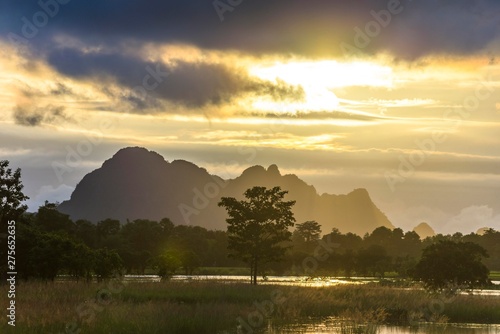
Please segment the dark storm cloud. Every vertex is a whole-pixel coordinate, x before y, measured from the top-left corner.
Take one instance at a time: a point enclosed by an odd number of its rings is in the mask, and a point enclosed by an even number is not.
[[[182,103],[192,107],[199,107],[208,104],[220,105],[229,102],[236,96],[244,94],[267,95],[276,100],[283,100],[287,99],[300,100],[304,98],[304,90],[300,87],[292,86],[282,82],[277,83],[256,79],[250,76],[243,70],[239,70],[224,64],[196,63],[181,61],[177,61],[175,65],[171,70],[171,75],[165,83],[160,85],[156,91],[160,96],[173,101]]]
[[[144,62],[138,58],[112,53],[89,53],[77,49],[67,48],[62,49],[57,49],[49,52],[47,56],[48,63],[61,73],[71,77],[82,79],[100,75],[110,75],[117,78],[120,81],[133,81],[137,84],[140,84],[144,75],[146,66],[150,66],[154,64]]]
[[[109,45],[118,45],[128,40],[166,42],[182,42],[212,49],[235,49],[256,53],[291,53],[309,56],[333,56],[341,54],[339,43],[353,43],[356,36],[354,28],[358,27],[363,31],[367,23],[374,20],[371,11],[385,10],[398,0],[327,1],[319,0],[232,1],[232,11],[224,11],[222,23],[212,0],[147,0],[106,1],[100,0],[77,1],[59,0],[64,4],[58,4],[53,0],[42,0],[41,3],[50,3],[49,10],[53,14],[34,36],[28,39],[32,46],[39,48],[50,48],[50,40],[55,34],[62,33],[74,36],[89,44],[102,43]],[[391,21],[370,39],[361,51],[369,53],[387,49],[399,57],[414,58],[431,53],[469,54],[477,52],[499,38],[500,0],[400,0],[401,11],[391,17]],[[23,17],[33,24],[37,12],[42,10],[37,1],[4,0],[0,12],[0,27],[4,37],[11,31],[22,37]],[[227,4],[227,0],[218,1]]]
[[[304,92],[301,87],[289,85],[283,82],[273,82],[261,80],[249,76],[247,72],[227,64],[203,62],[189,62],[181,60],[176,60],[169,64],[148,62],[138,58],[117,53],[90,53],[68,48],[52,51],[47,58],[49,64],[65,75],[80,79],[100,79],[104,80],[109,79],[132,91],[132,93],[121,93],[121,98],[130,103],[137,109],[148,109],[161,106],[161,100],[168,101],[190,107],[201,107],[207,105],[222,105],[241,95],[253,94],[261,96],[266,94],[276,100],[283,100],[287,99],[298,100],[304,98]],[[117,98],[115,93],[108,91],[109,95]],[[141,96],[141,92],[147,93],[147,97]]]
[[[42,122],[47,123],[52,123],[62,121],[70,121],[71,117],[66,114],[62,106],[47,105],[42,107],[31,105],[23,105],[21,106],[17,105],[13,111],[13,116],[16,124],[26,126],[38,126],[42,124]]]
[[[394,54],[403,58],[413,59],[430,54],[443,54],[462,55],[475,54],[479,52],[485,52],[492,53],[500,51],[498,48],[500,40],[500,27],[498,19],[500,15],[500,1],[486,0],[442,0],[438,1],[428,0],[420,0],[408,5],[408,9],[403,12],[401,19],[394,21],[394,25],[389,26],[386,33],[380,34],[380,39],[377,44],[389,50]],[[497,46],[491,46],[495,41]]]

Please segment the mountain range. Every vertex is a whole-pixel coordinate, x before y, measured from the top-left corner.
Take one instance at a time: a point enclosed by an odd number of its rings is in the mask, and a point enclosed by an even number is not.
[[[182,160],[167,161],[159,154],[140,147],[129,147],[120,150],[111,158],[105,161],[101,167],[84,176],[75,189],[70,199],[61,203],[58,210],[69,215],[73,220],[84,219],[95,222],[109,218],[118,219],[124,223],[128,220],[143,219],[159,220],[166,217],[171,219],[176,224],[186,224],[202,226],[208,229],[226,230],[226,211],[217,205],[221,197],[234,197],[241,200],[246,189],[256,186],[274,187],[278,186],[288,191],[285,200],[295,200],[294,213],[297,223],[314,220],[321,224],[323,233],[329,233],[333,227],[344,233],[351,232],[360,235],[371,232],[379,226],[394,227],[385,215],[375,206],[366,189],[356,189],[345,195],[319,194],[313,186],[308,184],[293,174],[282,175],[276,165],[272,165],[267,168],[255,166],[246,169],[237,178],[225,180],[190,162]]]

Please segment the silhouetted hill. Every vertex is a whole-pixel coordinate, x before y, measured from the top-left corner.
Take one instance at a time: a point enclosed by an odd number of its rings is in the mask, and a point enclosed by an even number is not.
[[[422,240],[428,237],[432,237],[436,235],[435,231],[433,229],[430,225],[425,222],[422,222],[413,229],[413,231],[417,233],[420,237]]]
[[[59,206],[60,211],[68,214],[74,219],[87,219],[94,222],[108,218],[114,218],[123,221],[142,218],[156,220],[167,217],[177,224],[189,224],[202,226],[211,229],[226,229],[226,211],[216,205],[222,196],[229,196],[242,199],[244,191],[253,186],[279,187],[289,191],[286,200],[296,200],[294,211],[298,223],[310,220],[315,220],[322,225],[323,232],[328,233],[334,226],[342,232],[352,232],[362,235],[380,226],[393,227],[389,220],[375,205],[365,189],[357,189],[346,195],[318,194],[313,186],[309,185],[295,175],[282,175],[276,165],[271,165],[266,169],[261,166],[254,166],[247,169],[237,178],[229,180],[224,180],[189,162],[181,160],[167,162],[159,154],[137,147],[120,149],[111,159],[104,162],[102,167],[86,175],[77,186],[70,199]]]

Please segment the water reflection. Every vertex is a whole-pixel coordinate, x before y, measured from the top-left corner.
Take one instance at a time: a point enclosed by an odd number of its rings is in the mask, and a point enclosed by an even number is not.
[[[328,318],[326,320],[304,324],[305,323],[282,326],[270,327],[264,332],[270,334],[313,334],[320,333],[343,334],[500,334],[500,325],[464,324],[427,324],[423,323],[417,327],[389,326],[379,326],[369,325],[352,327],[344,324],[337,318]]]
[[[316,287],[324,287],[349,284],[363,284],[376,282],[380,282],[380,278],[370,277],[353,277],[348,279],[346,278],[322,277],[294,276],[267,276],[263,279],[259,280],[259,285],[273,284],[271,285],[293,286]],[[249,276],[223,275],[175,275],[170,279],[177,281],[208,281],[231,282],[250,282]],[[480,289],[470,292],[462,292],[462,294],[470,294],[486,296],[500,296],[500,290],[496,289]],[[499,285],[500,281],[493,281],[494,285]],[[394,280],[389,279],[383,280],[389,283]],[[149,275],[156,277],[159,282],[159,277],[155,275]]]
[[[272,285],[293,286],[316,287],[324,287],[349,284],[363,284],[380,281],[380,279],[373,277],[357,277],[349,278],[317,277],[313,278],[306,276],[268,276],[258,281],[260,285]],[[223,283],[240,282],[250,282],[249,276],[227,275],[173,275],[170,280],[177,281],[191,282],[202,281],[215,281]],[[125,275],[124,280],[128,282],[160,282],[161,278],[157,275]],[[498,297],[500,294],[500,290],[483,289],[481,290],[474,290],[472,294],[477,295]],[[492,282],[497,285],[500,284],[500,280]],[[462,294],[468,294],[472,292],[462,292]],[[387,282],[391,282],[391,280],[386,279]]]
[[[283,285],[300,286],[321,287],[348,284],[363,284],[375,281],[375,278],[358,278],[356,277],[348,279],[324,277],[319,277],[313,278],[306,276],[266,276],[265,278],[258,280],[260,285],[272,284],[273,285]],[[249,276],[223,275],[175,275],[170,279],[177,281],[209,281],[232,282],[250,282]]]

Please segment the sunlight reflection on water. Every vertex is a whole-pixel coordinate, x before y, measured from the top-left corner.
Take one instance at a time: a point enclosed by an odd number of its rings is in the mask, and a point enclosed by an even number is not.
[[[259,279],[257,284],[264,285],[268,284],[277,285],[306,286],[315,287],[321,287],[348,284],[363,284],[373,282],[376,278],[358,278],[356,277],[348,279],[338,278],[313,278],[306,276],[267,276],[263,279]],[[181,275],[174,275],[171,280],[182,281],[204,281],[209,280],[225,282],[250,282],[249,276],[221,275],[195,275],[191,276]]]
[[[417,327],[391,326],[382,326],[372,327],[360,326],[356,328],[341,326],[338,319],[333,317],[325,320],[314,323],[289,325],[275,328],[268,328],[265,333],[270,334],[314,334],[318,333],[347,334],[367,333],[374,334],[500,334],[500,325],[464,324],[448,324],[444,325],[428,324],[423,323]]]
[[[373,282],[378,282],[380,279],[373,277],[354,277],[350,278],[318,277],[313,278],[306,276],[268,276],[264,279],[259,279],[258,284],[263,285],[270,284],[274,285],[291,286],[320,287],[354,284],[365,284]],[[208,281],[231,282],[250,282],[249,277],[247,276],[225,275],[194,275],[190,276],[186,275],[175,275],[170,279],[177,281]],[[500,290],[482,289],[480,290],[475,290],[471,293],[475,295],[492,296],[500,296]],[[500,281],[493,281],[494,284],[499,285]],[[159,282],[159,277],[155,275],[150,275],[156,277]],[[462,292],[462,294],[468,294],[471,292]],[[391,282],[390,278],[385,281]]]
[[[258,283],[262,285],[300,286],[309,287],[324,287],[351,284],[366,284],[372,282],[378,282],[379,278],[369,277],[353,277],[348,279],[344,278],[322,277],[313,278],[305,276],[268,276],[264,279],[260,279]],[[215,281],[223,283],[240,282],[250,282],[249,276],[229,275],[173,275],[170,280],[177,281],[191,282],[202,281]],[[123,280],[130,282],[161,282],[159,275],[125,275]],[[500,294],[500,290],[483,289],[481,290],[474,290],[472,294],[477,295],[498,297]],[[493,281],[494,284],[499,285],[500,281]],[[462,292],[462,294],[468,294],[471,292]],[[385,280],[389,282],[390,280]]]

